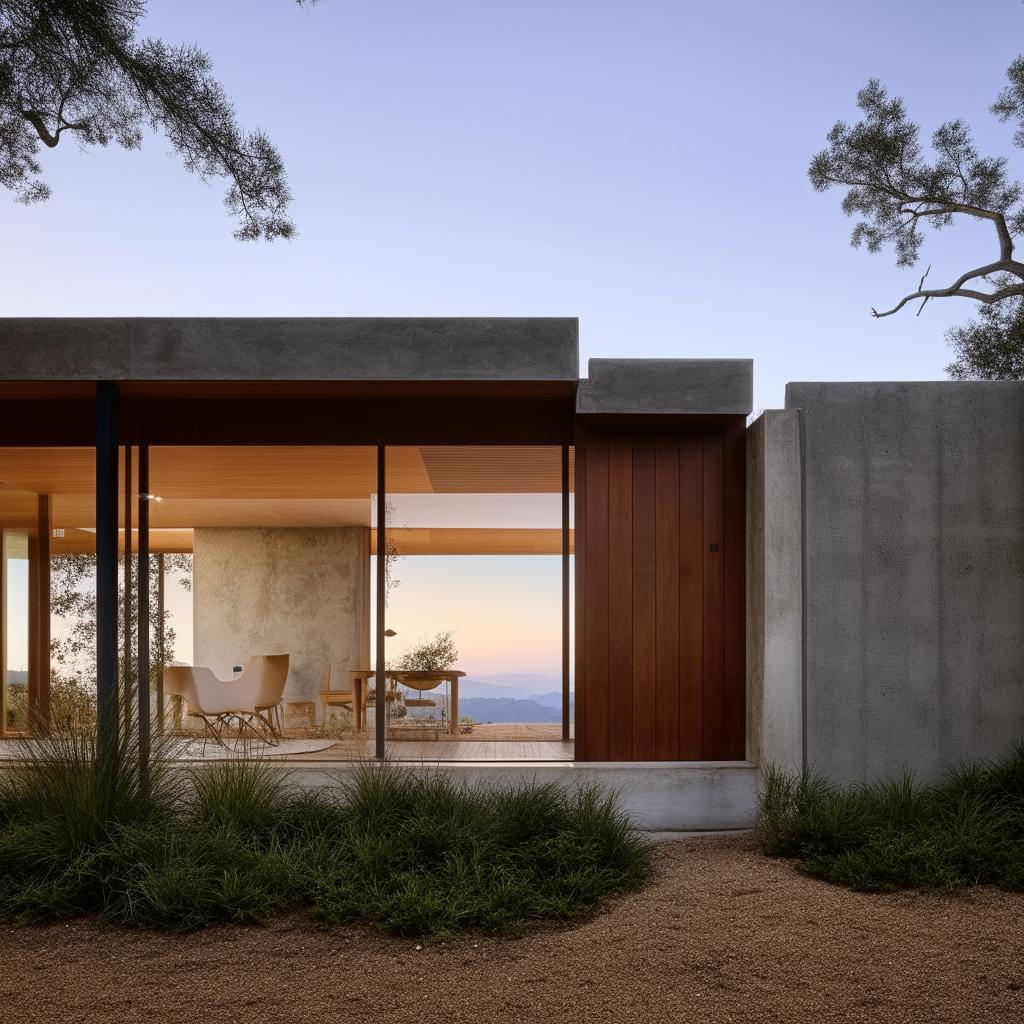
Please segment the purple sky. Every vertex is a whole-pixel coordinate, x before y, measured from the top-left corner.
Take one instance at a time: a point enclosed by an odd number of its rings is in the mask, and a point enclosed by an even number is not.
[[[921,272],[896,270],[890,257],[850,250],[837,196],[816,196],[806,183],[806,164],[835,118],[854,114],[854,94],[871,74],[882,76],[929,129],[946,117],[965,116],[991,151],[1010,151],[1010,132],[986,113],[1010,61],[1024,45],[1024,7],[1012,0],[975,0],[966,32],[964,6],[943,0],[825,4],[818,2],[695,4],[682,2],[327,0],[307,11],[285,0],[153,0],[146,30],[172,41],[198,41],[209,53],[245,124],[262,126],[280,147],[290,174],[300,235],[290,244],[233,242],[217,182],[207,187],[184,173],[162,139],[148,138],[142,152],[60,150],[43,154],[55,196],[45,208],[4,204],[3,314],[396,315],[580,315],[582,355],[753,356],[757,407],[779,406],[788,379],[940,378],[948,358],[942,330],[970,312],[967,303],[932,303],[923,316],[872,322],[866,311],[909,290]],[[984,227],[954,230],[926,252],[936,283],[994,251]]]

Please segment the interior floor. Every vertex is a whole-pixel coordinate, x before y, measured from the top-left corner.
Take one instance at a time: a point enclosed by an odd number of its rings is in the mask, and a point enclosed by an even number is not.
[[[573,761],[573,742],[552,741],[504,740],[494,741],[451,738],[425,741],[407,740],[386,743],[387,759],[401,761]],[[331,747],[321,751],[285,755],[284,761],[348,761],[372,758],[374,754],[374,741],[361,739],[340,740]]]
[[[487,723],[473,726],[473,732],[455,737],[441,733],[436,739],[390,739],[385,746],[388,760],[444,762],[573,761],[575,743],[561,739],[561,726],[557,724],[537,724]],[[278,761],[356,761],[372,759],[376,750],[372,733],[335,738],[288,731],[278,747],[261,746],[254,756],[268,757]],[[193,734],[192,738],[177,755],[181,760],[213,760],[228,759],[238,755],[224,750],[211,741],[203,746],[199,734]],[[24,739],[0,739],[0,761],[17,761],[25,756]]]

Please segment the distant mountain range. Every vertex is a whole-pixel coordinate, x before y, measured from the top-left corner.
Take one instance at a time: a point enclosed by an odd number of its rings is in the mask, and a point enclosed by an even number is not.
[[[561,676],[544,673],[507,674],[468,676],[460,681],[460,694],[477,697],[507,697],[513,699],[532,699],[542,695],[561,692]]]
[[[467,698],[463,700],[460,695],[459,710],[461,716],[468,716],[480,723],[561,723],[561,707],[546,706],[533,699],[489,698]]]
[[[549,724],[561,722],[561,710],[560,701],[557,707],[544,705],[533,699],[517,699],[501,697],[493,698],[463,698],[460,693],[459,708],[460,717],[469,717],[480,723],[531,723]],[[417,709],[409,708],[409,714],[416,718],[430,718],[435,716],[435,709]]]
[[[459,683],[459,713],[481,723],[560,723],[562,700],[560,677],[545,674],[523,674],[466,677]]]

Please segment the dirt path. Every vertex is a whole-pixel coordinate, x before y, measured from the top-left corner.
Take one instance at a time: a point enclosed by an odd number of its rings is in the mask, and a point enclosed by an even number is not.
[[[875,897],[843,891],[800,876],[784,863],[766,861],[737,840],[703,840],[662,846],[660,877],[647,891],[621,900],[605,914],[574,930],[546,930],[519,941],[470,939],[418,949],[414,942],[382,940],[353,931],[322,932],[294,919],[263,928],[218,929],[186,937],[102,931],[83,923],[37,929],[0,929],[0,1022],[150,1021],[223,1022],[384,1022],[388,1024],[572,1022],[824,1022],[991,1022],[1024,1020],[1024,897],[987,890],[952,899],[906,895]]]

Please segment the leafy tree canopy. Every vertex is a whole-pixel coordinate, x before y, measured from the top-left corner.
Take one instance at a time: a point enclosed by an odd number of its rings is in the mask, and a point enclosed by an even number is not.
[[[922,275],[916,289],[885,310],[871,309],[874,317],[886,317],[919,300],[918,315],[930,299],[962,296],[981,304],[979,318],[946,333],[958,357],[948,370],[955,378],[1018,379],[1024,374],[1024,266],[1015,256],[1015,238],[1024,228],[1024,186],[1010,175],[1007,158],[980,154],[966,123],[954,119],[937,127],[926,149],[920,127],[909,119],[902,100],[891,96],[878,79],[873,79],[858,93],[857,104],[863,117],[853,125],[839,120],[827,135],[827,147],[812,158],[808,175],[816,191],[841,188],[843,212],[856,219],[850,244],[876,252],[891,245],[898,267],[913,267],[918,261],[927,229],[941,230],[963,217],[984,221],[993,226],[995,249],[992,261],[965,270],[946,286],[925,287],[931,267]],[[1024,147],[1024,60],[1021,56],[1008,69],[1008,83],[990,109],[1002,122],[1017,122],[1014,144]]]
[[[0,0],[0,183],[26,204],[47,199],[51,190],[42,178],[41,153],[71,136],[82,146],[118,144],[128,149],[139,148],[145,127],[164,133],[188,170],[204,179],[217,177],[227,179],[226,207],[238,224],[235,237],[246,240],[291,237],[295,229],[286,214],[291,195],[281,157],[263,132],[242,130],[222,85],[213,77],[210,57],[195,45],[171,45],[158,39],[138,37],[139,25],[147,10],[146,0]]]

